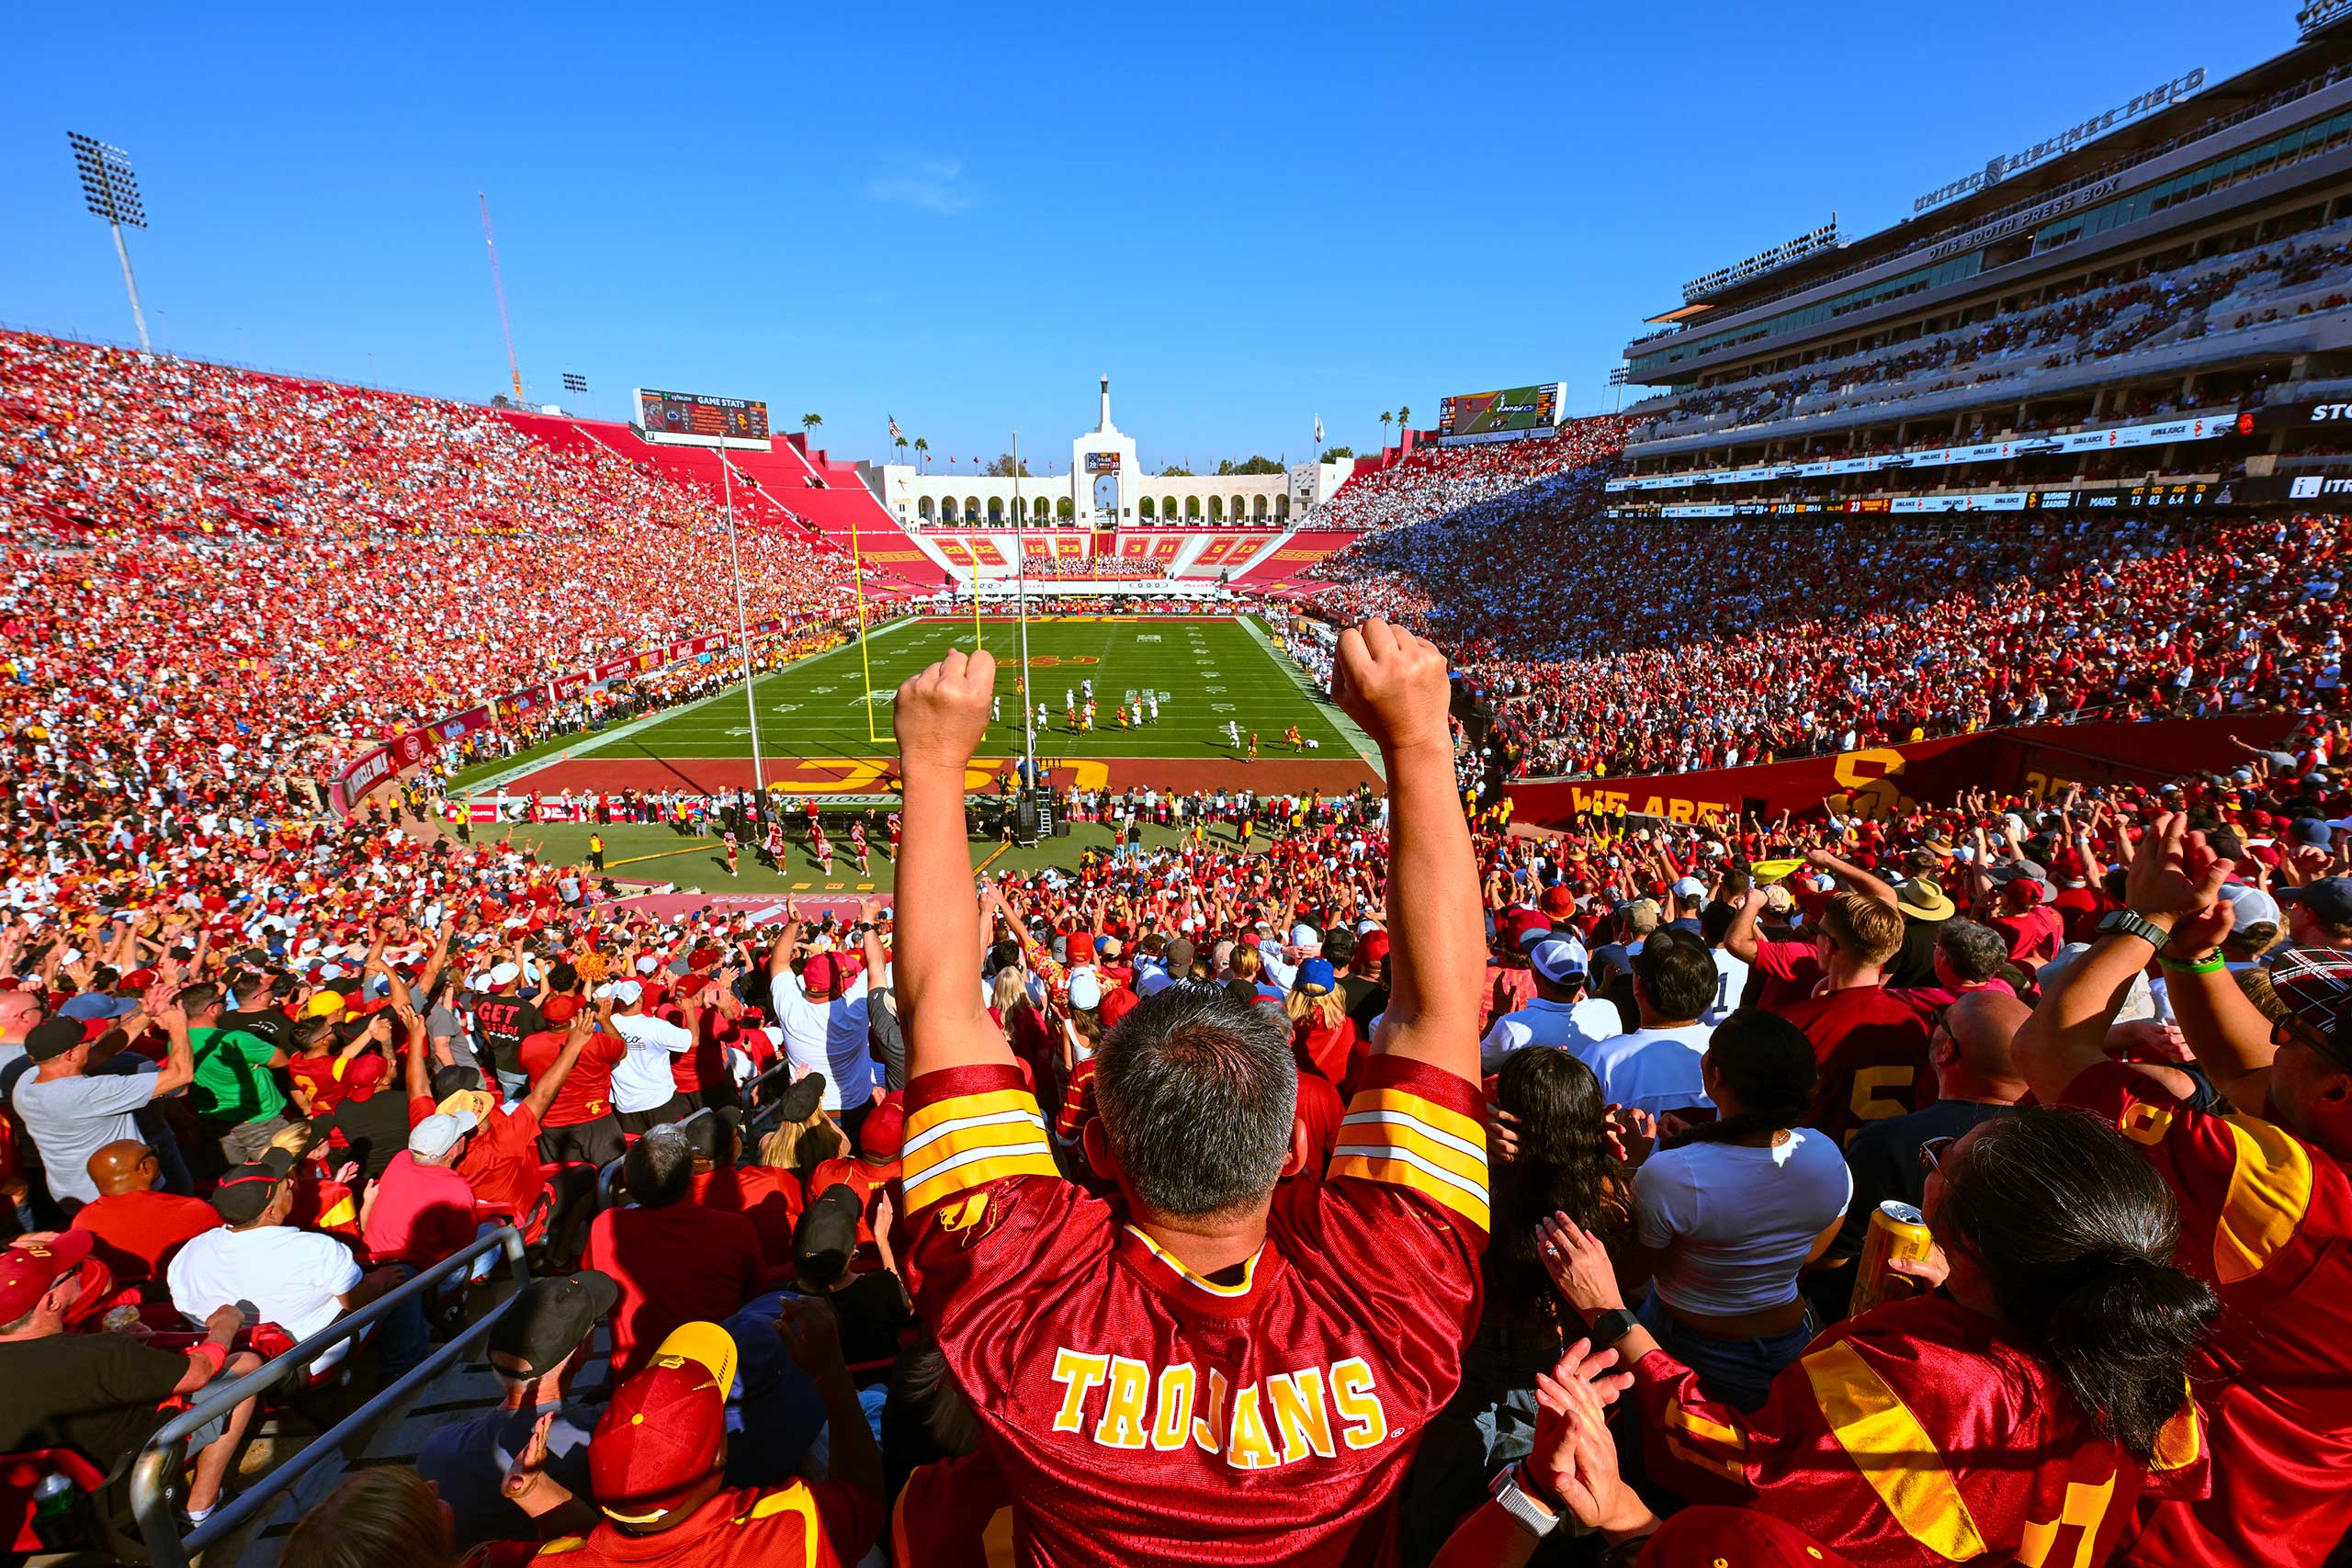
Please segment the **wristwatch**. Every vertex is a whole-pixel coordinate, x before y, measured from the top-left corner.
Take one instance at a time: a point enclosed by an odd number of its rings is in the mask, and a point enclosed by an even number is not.
[[[1532,1494],[1521,1483],[1523,1463],[1514,1463],[1498,1474],[1490,1486],[1490,1496],[1532,1539],[1542,1540],[1557,1528],[1562,1517],[1553,1507]]]
[[[1615,1345],[1639,1325],[1639,1319],[1634,1314],[1621,1307],[1600,1314],[1590,1321],[1589,1337],[1593,1350],[1606,1349]]]
[[[2097,931],[2100,935],[2120,933],[2136,937],[2161,950],[2169,942],[2171,933],[2129,908],[2111,910],[2098,923]]]

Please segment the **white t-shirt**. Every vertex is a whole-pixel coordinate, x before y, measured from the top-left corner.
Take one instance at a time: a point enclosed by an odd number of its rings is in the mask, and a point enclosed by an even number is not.
[[[1666,1111],[1713,1104],[1704,1089],[1701,1066],[1713,1029],[1704,1021],[1662,1028],[1642,1029],[1616,1035],[1577,1054],[1598,1077],[1605,1102],[1660,1114]]]
[[[1711,1027],[1719,1024],[1738,1007],[1748,979],[1749,964],[1733,955],[1725,948],[1717,947],[1710,951],[1719,978],[1714,999],[1702,1013],[1700,1021]]]
[[[185,1244],[168,1267],[166,1276],[174,1307],[199,1324],[225,1303],[250,1303],[262,1322],[274,1322],[299,1341],[323,1329],[342,1314],[339,1298],[358,1286],[364,1273],[344,1243],[326,1235],[281,1225],[238,1231],[223,1227],[199,1235]],[[347,1352],[348,1343],[322,1354],[312,1370],[332,1366]]]
[[[667,1103],[677,1092],[670,1056],[689,1051],[695,1043],[695,1034],[684,1027],[662,1019],[642,1014],[614,1014],[611,1026],[628,1047],[624,1058],[615,1066],[611,1080],[612,1103],[616,1113],[653,1111]]]
[[[841,997],[822,1001],[811,1000],[799,976],[788,969],[772,978],[772,1008],[783,1031],[786,1053],[798,1077],[808,1071],[822,1072],[827,1081],[820,1102],[822,1110],[840,1111],[844,1104],[864,1104],[871,1099],[876,1070],[869,1041],[869,976],[862,973]]]
[[[1582,1058],[1586,1052],[1622,1031],[1622,1016],[1613,1003],[1588,996],[1569,1004],[1536,998],[1519,1010],[1497,1018],[1479,1045],[1483,1074],[1497,1073],[1510,1055],[1534,1045],[1565,1048]]]
[[[1766,1148],[1705,1142],[1654,1153],[1636,1173],[1637,1238],[1642,1247],[1665,1250],[1652,1281],[1665,1304],[1688,1312],[1724,1317],[1780,1306],[1796,1298],[1798,1272],[1821,1233],[1843,1215],[1853,1190],[1850,1172],[1834,1140],[1809,1129],[1793,1129],[1785,1142]]]

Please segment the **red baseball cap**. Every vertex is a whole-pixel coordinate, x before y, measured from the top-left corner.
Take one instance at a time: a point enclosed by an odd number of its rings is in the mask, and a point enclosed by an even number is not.
[[[579,1010],[581,1004],[579,998],[567,994],[560,994],[547,998],[540,1008],[543,1021],[549,1025],[568,1025]]]
[[[1674,1515],[1651,1537],[1639,1560],[1642,1568],[1851,1568],[1850,1560],[1820,1545],[1804,1532],[1766,1514],[1731,1506],[1704,1506],[1687,1508]]]
[[[1118,987],[1104,991],[1096,1010],[1098,1019],[1106,1031],[1120,1021],[1139,1004],[1141,998],[1136,992],[1124,987]]]
[[[1538,899],[1538,908],[1546,915],[1555,919],[1574,914],[1576,905],[1575,894],[1563,884],[1555,884],[1545,888]]]
[[[0,1323],[12,1323],[28,1314],[58,1280],[81,1267],[88,1259],[95,1238],[91,1233],[69,1229],[40,1242],[19,1241],[0,1256]]]
[[[1551,919],[1532,909],[1513,908],[1503,911],[1497,919],[1497,942],[1500,952],[1511,954],[1523,954],[1525,939],[1532,935],[1549,932],[1553,927]]]
[[[840,986],[842,970],[838,958],[829,953],[818,953],[806,959],[801,974],[804,987],[813,998],[830,999]]]
[[[859,1152],[862,1159],[874,1165],[895,1165],[900,1158],[903,1139],[904,1113],[902,1105],[897,1100],[886,1100],[865,1118],[859,1132]]]
[[[721,1464],[726,1442],[726,1404],[734,1378],[736,1347],[726,1330],[714,1323],[684,1324],[666,1337],[646,1368],[622,1384],[592,1434],[588,1455],[592,1489],[604,1514],[624,1525],[655,1525]]]
[[[1366,933],[1360,937],[1351,969],[1359,972],[1367,971],[1388,956],[1390,950],[1390,937],[1384,928]]]

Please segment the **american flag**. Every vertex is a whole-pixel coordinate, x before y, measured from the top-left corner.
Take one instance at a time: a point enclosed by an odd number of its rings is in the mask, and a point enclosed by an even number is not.
[[[889,434],[894,443],[900,438],[901,431],[894,417],[889,417],[888,422]]]

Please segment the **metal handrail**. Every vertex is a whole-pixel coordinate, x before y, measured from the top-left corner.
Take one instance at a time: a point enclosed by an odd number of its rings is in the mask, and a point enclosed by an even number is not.
[[[398,1305],[428,1295],[451,1276],[469,1273],[474,1261],[495,1248],[506,1253],[518,1286],[530,1279],[522,1233],[507,1224],[475,1241],[392,1291],[334,1323],[242,1377],[198,1390],[188,1409],[168,1420],[147,1442],[134,1460],[130,1493],[132,1513],[155,1568],[187,1568],[193,1554],[204,1551],[259,1515],[275,1498],[355,1433],[453,1363],[510,1308],[514,1298],[501,1303],[232,1500],[223,1504],[182,1539],[171,1506],[179,1495],[187,1436],[254,1396],[301,1374],[321,1354],[355,1338]]]

